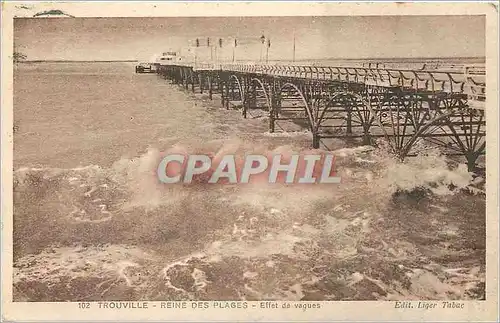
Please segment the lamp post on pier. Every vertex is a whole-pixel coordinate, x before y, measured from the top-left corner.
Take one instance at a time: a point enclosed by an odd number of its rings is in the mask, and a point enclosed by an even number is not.
[[[266,64],[268,63],[269,55],[269,49],[271,45],[270,39],[268,37],[266,47]]]
[[[237,40],[235,37],[232,51],[232,61],[234,64],[235,60],[235,50],[237,46]]]
[[[262,36],[260,38],[261,44],[260,53],[260,61],[264,60],[263,59],[262,45],[266,47],[266,65],[268,62],[269,52],[269,48],[271,44],[270,42],[270,38],[265,36],[263,33]]]
[[[259,38],[261,43],[260,50],[260,57],[259,61],[262,62],[263,58],[263,47],[265,43],[265,39],[266,39],[263,33],[262,36]]]

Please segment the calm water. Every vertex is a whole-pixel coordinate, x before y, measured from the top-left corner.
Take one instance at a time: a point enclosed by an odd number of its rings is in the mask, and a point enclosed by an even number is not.
[[[135,75],[132,65],[124,63],[94,63],[80,64],[20,64],[15,71],[14,140],[14,299],[33,301],[147,299],[206,299],[251,300],[260,299],[321,300],[416,299],[463,299],[483,297],[485,270],[485,203],[483,195],[463,192],[472,179],[463,168],[449,170],[443,157],[425,156],[400,165],[383,153],[367,147],[347,148],[342,141],[332,142],[343,184],[323,186],[236,185],[216,186],[197,185],[168,187],[159,185],[153,175],[162,152],[171,149],[190,152],[287,152],[308,149],[311,141],[308,134],[296,126],[281,124],[287,133],[267,134],[267,120],[255,114],[253,118],[243,119],[238,111],[221,109],[219,100],[186,92],[152,75]],[[401,187],[414,193],[393,195]]]

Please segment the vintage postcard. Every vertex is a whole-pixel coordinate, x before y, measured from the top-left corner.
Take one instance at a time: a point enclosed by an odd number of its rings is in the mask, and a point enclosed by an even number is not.
[[[456,3],[172,2],[2,2],[2,87],[1,92],[2,202],[2,321],[113,321],[464,321],[489,322],[498,321],[498,6],[493,3]]]

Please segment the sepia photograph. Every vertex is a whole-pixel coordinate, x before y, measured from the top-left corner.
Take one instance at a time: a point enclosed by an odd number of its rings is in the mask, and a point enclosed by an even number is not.
[[[280,15],[276,12],[230,16],[81,16],[69,7],[44,7],[15,3],[12,56],[1,58],[12,62],[12,123],[8,129],[12,143],[12,303],[109,302],[109,308],[140,308],[140,301],[160,302],[177,301],[215,301],[222,308],[247,309],[254,300],[273,308],[274,301],[295,301],[307,312],[326,301],[392,301],[391,308],[463,308],[465,301],[487,301],[487,268],[487,181],[498,184],[486,162],[487,141],[498,133],[487,134],[487,102],[486,15],[466,15]]]

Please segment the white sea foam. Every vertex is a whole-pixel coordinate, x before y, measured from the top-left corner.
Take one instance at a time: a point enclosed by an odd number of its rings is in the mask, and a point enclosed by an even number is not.
[[[426,154],[414,158],[408,159],[404,162],[398,162],[390,158],[386,158],[382,160],[383,170],[381,171],[379,183],[386,186],[390,191],[403,190],[410,191],[416,188],[425,188],[437,195],[446,195],[455,193],[459,190],[465,188],[471,184],[473,179],[472,174],[467,171],[466,165],[460,164],[454,168],[450,168],[445,157],[438,154]]]
[[[109,245],[101,247],[54,247],[47,249],[36,255],[27,255],[15,261],[14,266],[14,283],[25,282],[37,282],[46,283],[50,286],[61,282],[65,277],[74,278],[81,278],[96,277],[105,280],[123,280],[127,285],[132,286],[132,281],[124,271],[129,267],[141,267],[140,263],[151,260],[152,256],[147,252],[139,248],[122,245]]]

